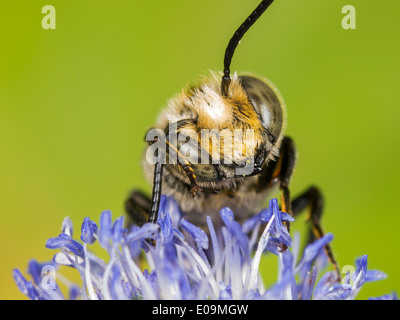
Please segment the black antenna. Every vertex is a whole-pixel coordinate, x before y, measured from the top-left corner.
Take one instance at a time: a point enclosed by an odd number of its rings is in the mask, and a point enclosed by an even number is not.
[[[158,161],[155,165],[154,174],[153,187],[151,205],[148,221],[152,223],[156,223],[157,221],[158,214],[160,203],[162,188],[162,180],[163,168],[163,164]]]
[[[222,78],[221,87],[221,91],[223,96],[228,96],[228,91],[231,80],[230,75],[230,66],[233,55],[238,44],[244,35],[248,30],[258,19],[272,3],[275,0],[263,0],[258,6],[248,17],[241,25],[236,31],[233,36],[230,40],[225,52],[224,63],[224,74]]]

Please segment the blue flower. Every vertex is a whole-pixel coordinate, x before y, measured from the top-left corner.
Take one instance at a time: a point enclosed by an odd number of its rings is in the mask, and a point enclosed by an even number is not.
[[[198,248],[200,248],[207,249],[209,245],[208,240],[207,234],[200,228],[199,228],[182,218],[180,222],[180,226],[190,234],[193,239],[196,243]]]
[[[386,274],[377,270],[367,270],[367,255],[356,260],[353,274],[349,271],[340,282],[335,271],[328,271],[321,275],[322,268],[325,263],[324,246],[333,240],[333,234],[328,234],[305,247],[302,257],[298,258],[299,238],[296,233],[293,240],[283,222],[293,222],[293,217],[279,210],[277,199],[270,200],[269,207],[241,224],[234,220],[234,213],[228,208],[222,208],[220,216],[224,224],[218,230],[207,216],[208,234],[204,231],[183,218],[175,201],[170,197],[162,196],[157,224],[147,223],[140,227],[134,226],[126,231],[122,217],[112,220],[111,211],[105,211],[101,214],[99,226],[88,218],[83,221],[80,238],[83,244],[73,240],[73,227],[70,218],[63,219],[62,232],[58,237],[48,239],[46,248],[60,250],[54,256],[52,262],[40,263],[30,260],[28,272],[34,281],[28,281],[18,269],[13,270],[13,277],[20,291],[33,300],[52,299],[158,299],[284,299],[289,300],[354,299],[365,283],[386,278]],[[277,282],[269,288],[265,288],[259,270],[261,256],[267,253],[272,253],[277,256],[279,271]],[[75,284],[63,277],[61,272],[63,264],[76,269],[82,280],[81,284]],[[106,262],[87,249],[97,239],[109,257]],[[382,300],[397,299],[397,295],[394,293],[370,299]],[[69,292],[62,292],[59,283],[67,287]],[[141,270],[144,261],[148,269]]]
[[[72,239],[71,238],[70,236],[64,233],[62,233],[57,237],[48,239],[47,244],[46,242],[46,247],[50,249],[55,249],[64,248],[69,250],[74,254],[80,257],[84,257],[84,250],[82,245],[76,241]]]
[[[394,291],[393,293],[385,295],[378,297],[372,297],[367,300],[398,300],[398,297],[396,293]]]
[[[109,245],[109,243],[112,233],[112,221],[111,212],[109,211],[103,211],[100,217],[100,227],[99,236],[98,234],[100,244],[105,248]]]
[[[81,240],[86,243],[89,244],[91,244],[95,242],[98,228],[95,222],[90,220],[87,216],[82,223],[81,232]]]

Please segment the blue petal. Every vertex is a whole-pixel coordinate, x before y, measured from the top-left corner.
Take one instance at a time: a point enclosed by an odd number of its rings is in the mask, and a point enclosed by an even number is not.
[[[285,251],[281,253],[282,257],[282,267],[280,275],[280,279],[275,285],[265,292],[262,298],[264,299],[281,300],[285,299],[285,293],[287,288],[291,289],[292,298],[296,293],[293,284],[294,277],[293,270],[293,256],[289,250],[285,250]]]
[[[28,272],[32,277],[35,284],[38,285],[41,283],[42,279],[41,275],[42,267],[37,261],[32,259],[32,260],[29,261],[28,268]],[[52,262],[51,264],[53,264]]]
[[[314,260],[318,253],[322,248],[333,240],[333,236],[331,233],[327,234],[321,238],[310,244],[305,248],[303,258],[305,262],[309,262],[313,260]]]
[[[272,215],[271,210],[268,208],[263,209],[260,213],[260,217],[261,221],[266,222],[267,222],[271,219]]]
[[[85,217],[81,227],[81,240],[86,243],[91,244],[95,242],[98,228],[96,223],[95,222],[90,220],[89,217]]]
[[[302,300],[311,300],[312,294],[314,287],[317,275],[317,269],[314,265],[311,272],[312,273],[308,272],[305,278],[305,280],[303,284],[302,296]]]
[[[32,300],[40,300],[41,298],[38,292],[31,281],[27,281],[20,271],[19,269],[14,269],[12,274],[15,282],[16,283],[18,288],[22,293],[26,295]]]
[[[135,225],[133,226],[132,226],[126,238],[126,243],[129,248],[132,260],[139,256],[141,250],[140,246],[139,241],[131,241],[128,237],[140,230],[141,228]]]
[[[26,295],[27,293],[27,289],[26,287],[27,281],[19,269],[14,269],[12,273],[14,280],[18,288],[22,293]]]
[[[270,220],[275,211],[278,211],[279,211],[279,215],[281,221],[294,222],[295,220],[294,218],[287,213],[280,211],[279,210],[277,198],[270,200],[268,208],[264,209],[260,212],[260,217],[262,221],[267,222]]]
[[[317,267],[318,270],[324,270],[328,263],[328,257],[324,249],[323,249],[321,250],[320,250],[315,259],[315,262],[314,262]]]
[[[160,217],[164,215],[166,211],[167,200],[167,196],[163,195],[161,195],[160,200],[158,216]]]
[[[253,216],[248,219],[242,224],[242,228],[243,232],[247,234],[248,233],[254,229],[256,227],[257,223],[261,222],[261,213],[258,214]]]
[[[42,281],[42,272],[44,267],[51,266],[55,269],[57,268],[57,265],[51,261],[43,263],[39,263],[35,260],[33,259],[29,261],[28,268],[28,272],[31,276],[33,278],[34,284],[38,286],[41,285]]]
[[[284,270],[284,272],[287,271],[293,271],[293,257],[292,253],[288,250],[284,250],[286,251],[282,252],[282,262]]]
[[[75,285],[71,285],[71,287],[69,289],[69,300],[76,300],[80,295],[80,289],[79,287]]]
[[[234,215],[231,209],[227,207],[226,207],[222,209],[221,208],[220,215],[221,217],[226,226],[229,228],[229,227],[234,221]]]
[[[292,280],[291,278],[286,276],[286,277],[272,287],[264,293],[263,298],[270,300],[283,300],[284,298],[284,293],[286,288],[292,284]]]
[[[173,237],[173,242],[176,244],[181,245],[184,240],[184,235],[178,230],[174,228],[173,229],[174,234]]]
[[[158,291],[158,287],[157,276],[156,272],[154,269],[150,274],[148,270],[149,269],[145,269],[143,273],[143,274],[148,282],[149,282],[151,287],[152,287],[153,291],[156,292]]]
[[[290,215],[286,213],[279,210],[278,202],[276,198],[270,200],[268,208],[261,211],[261,220],[265,222],[269,222],[273,215],[275,216],[274,220],[271,226],[271,230],[270,231],[275,237],[280,238],[284,232],[286,233],[282,239],[282,242],[287,246],[292,246],[291,238],[287,231],[285,226],[282,223],[282,221],[286,221],[293,222],[294,220]]]
[[[337,280],[337,276],[335,272],[326,272],[321,278],[315,287],[314,292],[314,299],[322,299],[329,289]]]
[[[281,253],[282,257],[282,265],[283,265],[281,278],[281,282],[291,286],[292,291],[291,294],[292,294],[292,298],[296,294],[293,290],[295,286],[292,285],[295,280],[294,275],[294,268],[293,270],[294,265],[293,261],[293,257],[292,253],[288,250],[286,250]]]
[[[76,255],[82,257],[82,258],[84,257],[84,253],[83,246],[75,240],[71,239],[71,240],[66,247],[72,252]]]
[[[282,251],[283,247],[282,243],[278,239],[271,237],[270,237],[267,244],[266,249],[267,250],[272,253],[276,255],[277,255]]]
[[[31,281],[29,281],[26,283],[27,295],[31,300],[41,300],[41,297],[39,293]]]
[[[278,238],[280,241],[282,243],[288,247],[292,247],[293,245],[292,239],[288,231],[287,230],[286,226],[281,226],[281,233],[279,237]]]
[[[363,255],[361,258],[356,260],[356,263],[357,269],[353,275],[353,279],[355,288],[359,288],[364,284],[366,277],[367,267],[368,257],[367,255]]]
[[[172,196],[168,196],[166,200],[165,209],[166,214],[169,214],[170,217],[173,225],[176,229],[177,227],[178,229],[180,218],[181,220],[182,214],[177,203],[173,197]]]
[[[294,222],[295,220],[294,218],[287,213],[282,211],[280,212],[281,220],[281,221],[290,222]]]
[[[112,268],[112,274],[110,286],[110,290],[111,296],[113,300],[117,300],[121,297],[120,296],[118,293],[118,289],[122,289],[121,277],[121,273],[118,266],[114,264]]]
[[[108,244],[112,234],[112,221],[111,212],[107,210],[102,212],[100,218],[100,225],[99,236],[98,234],[100,244],[104,247],[107,247]]]
[[[394,291],[393,293],[385,295],[384,295],[377,297],[371,297],[367,300],[398,300],[398,297],[396,293]]]
[[[187,231],[196,243],[199,248],[207,249],[209,244],[207,234],[201,229],[184,219],[181,219],[181,220],[180,224],[183,229]]]
[[[135,295],[136,290],[134,290],[134,289],[129,282],[122,280],[121,279],[121,284],[123,293],[128,299],[132,300]]]
[[[172,221],[169,214],[167,212],[163,217],[159,216],[157,223],[160,227],[161,231],[162,236],[163,234],[164,241],[169,242],[171,242],[173,237],[173,230]]]
[[[73,235],[73,225],[71,219],[69,217],[65,217],[67,218],[64,218],[62,226],[62,233],[64,233],[70,236],[71,238]]]
[[[177,253],[176,248],[175,246],[166,244],[162,247],[164,255],[163,254],[164,259],[165,259],[171,262],[172,263],[176,263],[177,261]]]
[[[145,240],[143,239],[153,238],[153,234],[157,231],[159,227],[157,224],[151,223],[145,223],[143,226],[139,227],[134,227],[131,231],[127,236],[126,241],[127,243],[131,243],[136,241]]]
[[[182,299],[193,299],[194,295],[191,285],[184,271],[182,266],[178,263],[176,247],[171,244],[165,244],[163,248],[164,253],[163,258],[160,262],[162,263],[162,267],[165,271],[164,275],[169,278],[167,280],[178,285],[179,289]]]
[[[354,282],[353,286],[357,289],[362,287],[365,282],[365,273],[362,271],[358,272],[360,273],[356,273],[353,275],[354,281]]]
[[[247,258],[249,254],[249,249],[248,238],[244,233],[241,228],[240,224],[235,221],[234,222],[234,217],[233,213],[231,209],[227,207],[225,207],[220,211],[220,215],[227,228],[228,231],[236,238],[238,242],[240,247],[243,251],[245,258]]]
[[[257,291],[251,290],[250,290],[246,292],[244,296],[243,300],[260,300],[261,298],[261,296],[258,290]]]
[[[274,214],[274,212],[271,207],[270,207],[263,209],[260,213],[260,220],[264,222],[269,222],[272,217]],[[280,213],[281,221],[294,221],[294,219],[288,215],[288,214],[281,211],[279,211]]]
[[[365,275],[365,282],[371,282],[386,279],[388,275],[383,272],[378,270],[368,270]]]
[[[124,230],[123,226],[124,222],[124,216],[119,217],[121,218],[116,219],[113,225],[112,230],[112,237],[111,235],[112,242],[114,246],[120,244],[122,239]]]
[[[219,300],[232,300],[232,292],[231,285],[225,285],[222,281],[221,283],[220,281],[219,286],[220,291]]]
[[[128,245],[129,249],[131,258],[134,259],[135,259],[140,256],[141,250],[140,242],[136,241]]]
[[[64,247],[65,247],[75,254],[75,255],[79,256],[83,258],[84,257],[84,253],[83,246],[71,238],[66,234],[61,233],[57,238],[52,238],[48,239],[46,243],[46,247],[50,249],[58,249]]]
[[[362,269],[365,273],[367,270],[368,255],[363,255],[362,257],[357,259],[356,262],[356,266],[357,268],[356,273],[360,272]]]
[[[45,246],[50,249],[58,249],[64,247],[68,244],[71,239],[69,235],[61,233],[58,237],[48,239]]]
[[[331,290],[330,290],[325,294],[324,299],[329,300],[342,300],[346,299],[351,293],[352,291],[349,287],[348,289],[343,286],[340,284],[336,285],[334,285]]]
[[[280,212],[277,199],[275,198],[273,199],[271,199],[269,203],[269,207],[271,211],[271,216],[274,215],[275,215],[275,219],[273,221],[271,228],[271,233],[278,238],[281,236],[281,231],[282,225]]]

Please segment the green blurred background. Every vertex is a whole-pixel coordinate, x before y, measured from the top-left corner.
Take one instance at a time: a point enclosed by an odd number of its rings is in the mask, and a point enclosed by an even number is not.
[[[47,238],[58,235],[63,218],[70,215],[78,235],[83,217],[88,216],[97,221],[102,210],[111,209],[115,217],[123,214],[123,202],[128,192],[135,186],[151,191],[142,174],[140,161],[145,133],[169,98],[184,86],[209,70],[221,70],[225,46],[236,28],[258,4],[259,0],[147,1],[14,0],[0,3],[0,253],[0,299],[23,299],[10,276],[15,266],[25,271],[29,259],[50,260],[54,252],[44,248]],[[386,280],[365,285],[358,298],[381,295],[400,288],[398,234],[400,215],[396,212],[399,189],[399,88],[399,1],[345,0],[320,0],[288,1],[278,0],[243,39],[233,60],[232,70],[255,72],[269,78],[280,90],[287,104],[289,120],[287,132],[297,143],[299,159],[292,186],[292,194],[296,195],[311,184],[319,185],[325,194],[326,207],[323,223],[325,230],[334,233],[333,247],[341,266],[354,264],[354,259],[363,254],[369,254],[369,268],[384,270],[390,276]],[[57,30],[43,30],[41,8],[48,4],[54,5],[57,13]],[[357,11],[357,30],[343,30],[341,7],[353,4]],[[276,279],[276,257],[270,257],[262,263],[267,284]],[[295,227],[305,235],[304,223],[300,222]]]

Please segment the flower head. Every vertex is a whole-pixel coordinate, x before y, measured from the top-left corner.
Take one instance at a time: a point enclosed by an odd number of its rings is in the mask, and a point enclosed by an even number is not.
[[[13,271],[13,275],[18,288],[31,299],[143,299],[301,299],[354,299],[365,282],[380,280],[387,276],[378,270],[367,270],[367,255],[357,260],[355,272],[347,274],[340,283],[335,272],[327,272],[317,281],[324,258],[323,247],[334,239],[332,234],[328,234],[305,248],[302,258],[298,260],[298,236],[293,241],[283,221],[295,221],[289,214],[280,211],[276,199],[270,200],[269,207],[246,221],[241,225],[234,220],[234,213],[228,208],[221,209],[221,218],[224,224],[220,229],[215,229],[211,219],[207,217],[208,234],[182,217],[178,207],[172,198],[163,196],[157,224],[147,223],[141,227],[133,226],[130,230],[124,229],[123,217],[112,220],[111,212],[105,211],[101,214],[99,228],[95,222],[86,217],[81,227],[81,243],[72,239],[73,229],[69,218],[64,219],[62,233],[57,237],[49,239],[46,244],[47,248],[60,250],[49,264],[40,264],[34,260],[30,262],[28,271],[34,281],[28,281],[17,268]],[[271,288],[265,289],[259,270],[261,255],[271,253],[277,255],[279,263],[279,277]],[[82,278],[82,282],[79,286],[70,282],[56,272],[60,265],[67,265],[75,268]],[[92,244],[97,240],[109,256],[108,263],[101,259],[88,250],[87,246]],[[57,281],[63,282],[69,289],[67,296],[60,289]],[[372,299],[397,299],[396,293],[393,294]],[[145,270],[141,269],[143,256],[148,266]],[[45,268],[53,273],[43,272]]]

